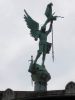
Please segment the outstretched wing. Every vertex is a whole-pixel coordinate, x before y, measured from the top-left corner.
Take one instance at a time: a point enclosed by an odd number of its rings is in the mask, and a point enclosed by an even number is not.
[[[30,30],[30,32],[31,36],[35,38],[35,39],[39,37],[39,24],[30,17],[26,11],[25,9],[24,11],[25,13],[24,18],[27,24],[27,26]]]

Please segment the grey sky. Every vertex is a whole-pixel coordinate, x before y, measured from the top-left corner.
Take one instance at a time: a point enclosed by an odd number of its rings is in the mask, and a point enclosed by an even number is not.
[[[31,80],[30,73],[28,73],[29,64],[28,60],[29,60],[31,55],[34,55],[34,59],[35,57],[37,52],[38,46],[38,42],[35,42],[33,38],[31,36],[30,38],[29,30],[26,25],[23,18],[24,14],[24,9],[26,9],[30,16],[40,23],[40,28],[46,19],[45,15],[44,14],[47,4],[50,3],[50,0],[0,0],[0,90],[4,90],[7,88],[11,88],[15,90],[23,90],[27,91],[29,90],[33,90],[33,88],[31,84]],[[53,3],[54,4],[53,9],[56,13],[56,15],[60,15],[66,17],[63,19],[58,19],[56,22],[55,21],[53,26],[54,30],[54,45],[55,57],[55,61],[53,64],[51,54],[47,55],[45,64],[47,69],[51,75],[52,77],[52,78],[48,83],[48,90],[59,89],[64,89],[66,84],[70,81],[75,81],[75,77],[74,79],[75,73],[75,33],[74,35],[75,31],[75,0],[51,0]],[[51,36],[52,35],[49,35],[48,40],[50,43]],[[41,58],[40,57],[39,63],[41,62]]]

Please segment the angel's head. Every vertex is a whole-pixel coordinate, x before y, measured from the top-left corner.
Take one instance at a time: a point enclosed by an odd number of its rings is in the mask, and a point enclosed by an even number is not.
[[[41,29],[42,32],[45,32],[46,31],[46,27],[44,26],[42,26]]]

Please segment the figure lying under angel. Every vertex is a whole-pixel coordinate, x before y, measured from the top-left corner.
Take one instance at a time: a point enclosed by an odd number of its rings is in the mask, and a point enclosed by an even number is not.
[[[25,13],[24,18],[26,22],[29,29],[30,29],[30,33],[32,37],[35,37],[33,38],[37,41],[39,38],[39,49],[37,53],[37,55],[34,61],[34,65],[36,63],[38,59],[41,55],[42,53],[42,64],[44,67],[44,63],[45,59],[47,53],[48,54],[51,48],[51,43],[48,43],[47,41],[47,37],[50,32],[51,32],[53,20],[50,22],[50,25],[48,30],[46,32],[46,26],[45,25],[41,27],[40,31],[39,28],[39,24],[30,17],[26,11],[25,9],[24,11]]]

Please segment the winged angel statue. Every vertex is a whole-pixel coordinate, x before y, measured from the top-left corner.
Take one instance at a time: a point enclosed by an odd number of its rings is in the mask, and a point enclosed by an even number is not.
[[[53,43],[48,43],[47,41],[47,37],[50,32],[51,32],[52,28],[52,24],[54,19],[51,19],[52,15],[52,11],[50,7],[52,6],[51,2],[47,7],[45,15],[47,16],[45,17],[48,17],[46,22],[45,23],[41,28],[39,31],[39,23],[32,19],[26,11],[25,9],[24,11],[25,13],[24,18],[26,22],[29,29],[30,29],[30,33],[33,38],[34,36],[34,38],[36,42],[39,38],[39,49],[37,53],[37,55],[34,61],[34,63],[35,65],[38,59],[41,55],[42,53],[42,65],[44,65],[44,61],[45,61],[46,54],[48,54],[51,48],[51,44]],[[50,23],[50,25],[48,30],[46,32],[46,26],[49,21]]]

